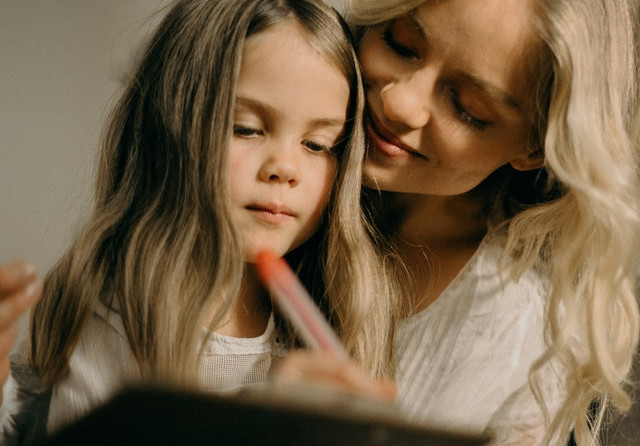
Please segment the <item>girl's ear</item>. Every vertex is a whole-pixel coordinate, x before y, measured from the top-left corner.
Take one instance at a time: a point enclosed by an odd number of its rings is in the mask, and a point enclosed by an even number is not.
[[[537,149],[536,151],[528,153],[520,158],[516,158],[509,163],[515,170],[522,171],[527,171],[536,169],[542,167],[544,164],[545,159],[544,157],[544,153],[542,149]]]

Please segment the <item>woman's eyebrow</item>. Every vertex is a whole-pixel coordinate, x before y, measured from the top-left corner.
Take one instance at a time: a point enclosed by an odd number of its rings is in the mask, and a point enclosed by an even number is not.
[[[491,83],[469,73],[463,73],[465,72],[459,74],[460,78],[474,86],[492,99],[505,105],[519,112],[523,111],[522,103],[513,97],[501,88]]]
[[[428,37],[426,32],[426,28],[422,23],[418,14],[418,13],[417,9],[414,9],[407,13],[407,16],[413,24],[416,31],[419,32],[426,41]]]

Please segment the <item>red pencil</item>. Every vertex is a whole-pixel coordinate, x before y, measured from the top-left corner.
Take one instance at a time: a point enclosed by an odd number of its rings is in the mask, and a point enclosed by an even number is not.
[[[260,277],[272,294],[276,302],[294,326],[303,340],[310,348],[331,353],[344,357],[348,356],[339,339],[294,273],[283,258],[276,256],[271,250],[262,250],[257,257],[257,267]]]

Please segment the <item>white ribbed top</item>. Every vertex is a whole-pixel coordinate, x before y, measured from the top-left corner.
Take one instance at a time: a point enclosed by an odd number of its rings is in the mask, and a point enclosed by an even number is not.
[[[68,423],[74,421],[111,397],[124,386],[135,381],[137,377],[136,367],[130,348],[126,339],[122,322],[116,312],[109,313],[105,307],[99,307],[85,328],[79,343],[70,360],[70,373],[65,379],[54,385],[47,427],[47,431],[51,433]],[[265,333],[256,338],[236,338],[214,333],[208,340],[205,346],[200,371],[203,391],[230,392],[249,385],[263,383],[266,379],[273,359],[284,356],[285,351],[276,341],[276,332],[273,317],[270,317]]]

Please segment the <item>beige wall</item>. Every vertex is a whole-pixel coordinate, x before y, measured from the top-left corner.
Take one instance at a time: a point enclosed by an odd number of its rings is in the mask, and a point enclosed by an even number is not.
[[[137,44],[153,24],[151,14],[168,0],[0,0],[0,264],[19,257],[31,260],[42,274],[49,269],[65,247],[87,208],[92,186],[93,162],[101,129],[109,106],[118,92],[120,76],[125,72]],[[21,328],[26,326],[26,317],[22,317]]]
[[[0,0],[0,263],[16,258],[31,259],[42,273],[48,269],[67,243],[89,199],[94,155],[106,112],[119,87],[118,79],[127,65],[134,47],[150,24],[148,16],[167,0]]]

